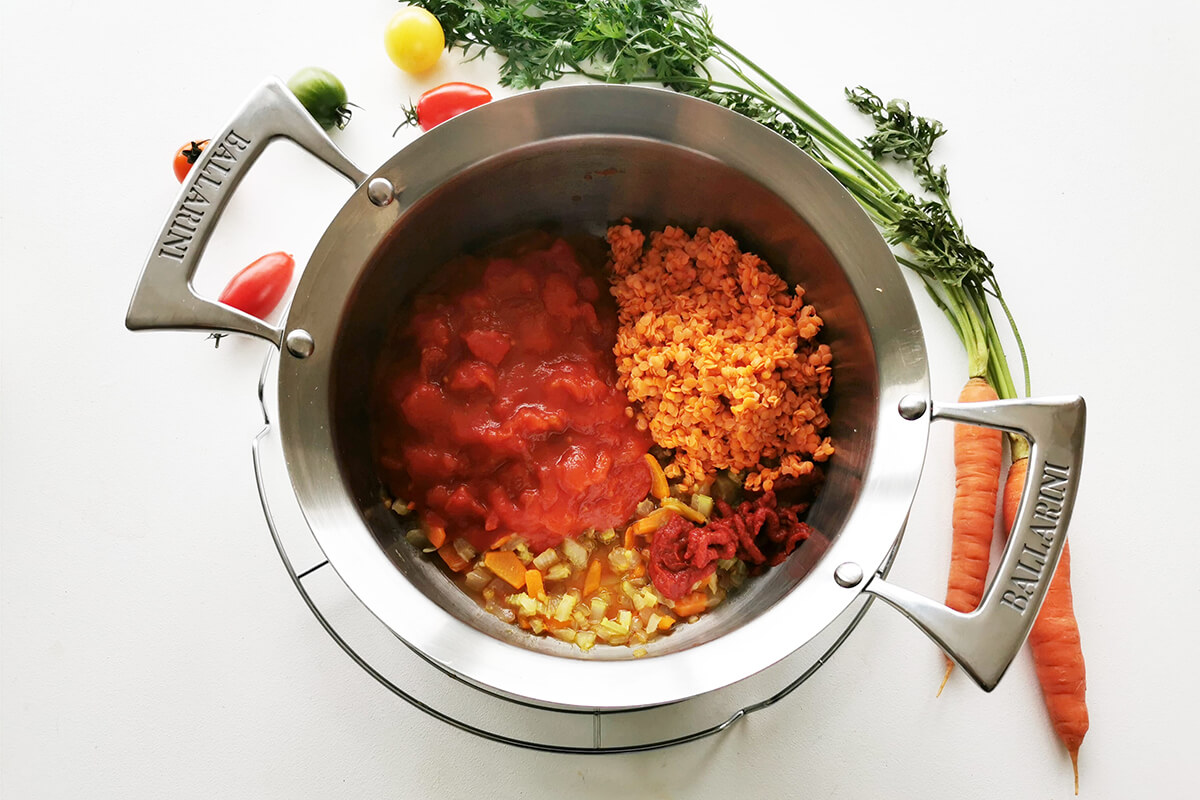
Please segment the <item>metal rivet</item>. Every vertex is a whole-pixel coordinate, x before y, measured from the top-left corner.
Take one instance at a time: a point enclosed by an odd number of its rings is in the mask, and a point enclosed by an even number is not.
[[[899,412],[902,417],[907,420],[914,420],[918,419],[924,415],[928,407],[927,401],[922,396],[910,394],[903,397],[900,401],[898,407]]]
[[[392,183],[384,178],[378,177],[373,179],[368,183],[367,190],[368,197],[373,204],[380,207],[388,205],[394,199],[395,191]]]
[[[844,562],[835,569],[834,576],[836,582],[841,586],[847,588],[851,588],[858,585],[863,580],[864,574],[862,569],[858,564],[851,562]]]
[[[297,358],[304,359],[308,357],[313,353],[315,346],[312,336],[306,331],[302,329],[294,329],[288,333],[285,339],[285,344],[289,353]]]

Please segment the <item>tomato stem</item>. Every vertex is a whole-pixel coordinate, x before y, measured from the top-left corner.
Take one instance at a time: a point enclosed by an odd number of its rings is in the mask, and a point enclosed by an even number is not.
[[[391,136],[395,137],[401,128],[408,126],[415,126],[419,125],[419,112],[416,104],[410,102],[410,104],[402,108],[405,118],[396,128]]]
[[[194,164],[204,150],[201,145],[207,142],[205,139],[203,142],[191,141],[189,147],[183,152],[188,164]]]

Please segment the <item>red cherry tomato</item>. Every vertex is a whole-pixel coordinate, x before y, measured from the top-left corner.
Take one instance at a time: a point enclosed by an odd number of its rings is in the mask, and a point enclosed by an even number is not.
[[[450,82],[434,88],[422,94],[416,106],[416,121],[422,129],[426,131],[466,111],[492,101],[492,94],[485,88],[464,82]]]
[[[209,142],[209,139],[199,141],[192,141],[179,148],[174,158],[174,173],[181,184],[193,165]]]
[[[261,257],[240,271],[232,278],[219,297],[219,301],[260,319],[270,313],[281,301],[291,280],[294,270],[294,258],[285,252],[274,252]]]

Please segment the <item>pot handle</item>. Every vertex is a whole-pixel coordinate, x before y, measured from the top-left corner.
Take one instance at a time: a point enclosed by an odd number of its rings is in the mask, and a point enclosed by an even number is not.
[[[959,613],[938,602],[874,576],[863,590],[883,599],[915,623],[971,676],[986,692],[995,687],[1022,646],[1038,614],[1062,552],[1077,491],[1083,453],[1086,409],[1082,396],[969,403],[934,404],[932,417],[1022,434],[1031,444],[1028,471],[1020,505],[1000,565],[975,612]],[[924,410],[924,400],[907,398],[901,402],[902,415],[908,409]]]
[[[238,184],[268,143],[280,136],[291,140],[359,186],[368,176],[342,153],[284,84],[275,77],[263,81],[220,135],[212,140],[191,169],[147,259],[127,313],[126,325],[129,330],[160,329],[191,329],[228,331],[258,336],[280,346],[282,331],[229,306],[198,296],[191,283],[212,230]]]

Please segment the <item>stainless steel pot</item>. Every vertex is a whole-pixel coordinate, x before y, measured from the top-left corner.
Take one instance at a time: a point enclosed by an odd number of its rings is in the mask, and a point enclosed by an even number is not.
[[[128,328],[207,329],[259,335],[281,348],[277,388],[280,430],[289,477],[308,524],[328,560],[364,605],[416,652],[467,682],[544,707],[611,710],[651,707],[690,698],[740,681],[779,661],[827,628],[864,592],[881,597],[914,621],[987,690],[995,687],[1029,631],[1061,552],[1078,483],[1086,412],[1081,397],[961,405],[932,403],[919,318],[895,260],[869,219],[829,174],[789,143],[753,122],[718,106],[662,90],[594,85],[542,90],[490,103],[425,133],[368,177],[331,142],[279,81],[264,83],[195,165],[145,265],[126,318]],[[645,225],[720,226],[765,258],[791,282],[802,284],[823,316],[836,367],[831,409],[837,452],[808,521],[822,533],[701,620],[649,645],[647,657],[635,659],[627,648],[598,648],[586,654],[556,639],[533,637],[484,613],[427,558],[405,544],[397,517],[383,508],[370,452],[365,400],[376,353],[405,296],[453,256],[503,234],[552,223],[563,230],[598,232],[623,215]],[[1021,432],[1033,443],[1025,500],[997,573],[978,611],[963,615],[883,579],[920,478],[929,426],[937,418]],[[317,244],[280,329],[197,295],[191,285],[205,242],[236,185],[268,141],[290,138],[352,181],[357,187]]]

